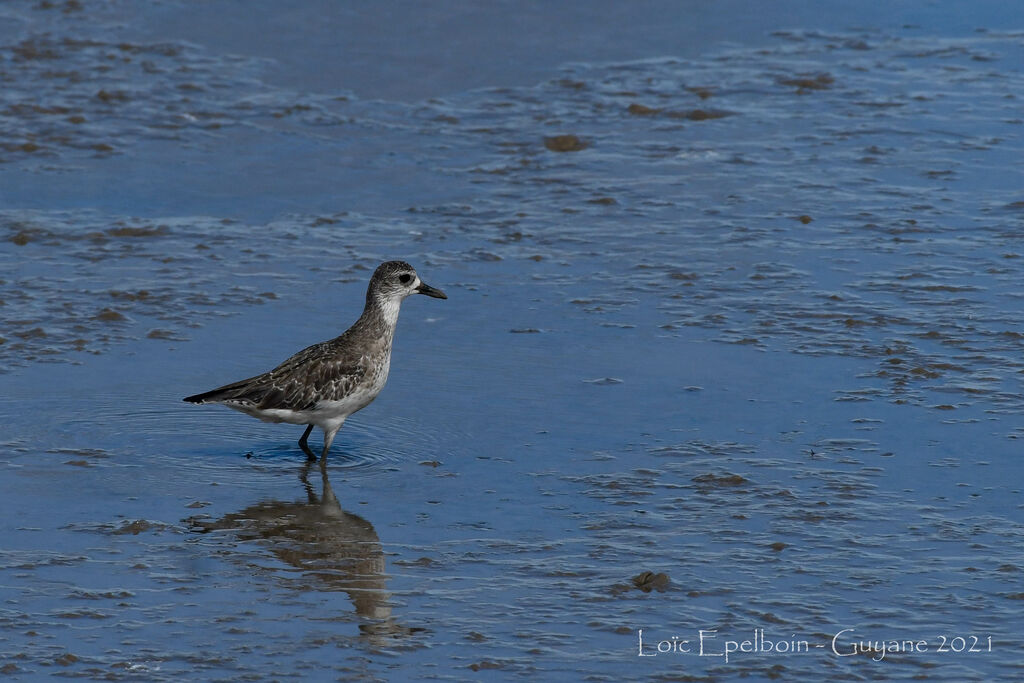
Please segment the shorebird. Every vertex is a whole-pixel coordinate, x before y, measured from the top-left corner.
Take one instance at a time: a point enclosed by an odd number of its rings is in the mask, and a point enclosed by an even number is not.
[[[402,300],[416,293],[447,300],[443,292],[422,282],[411,265],[402,261],[390,261],[381,264],[370,279],[363,314],[348,330],[334,339],[313,345],[297,353],[270,371],[205,392],[184,398],[186,402],[198,404],[222,404],[265,421],[308,425],[298,443],[310,460],[317,458],[306,442],[315,425],[324,431],[324,444],[320,459],[325,459],[335,436],[347,417],[370,404],[384,387],[389,373],[392,343]]]

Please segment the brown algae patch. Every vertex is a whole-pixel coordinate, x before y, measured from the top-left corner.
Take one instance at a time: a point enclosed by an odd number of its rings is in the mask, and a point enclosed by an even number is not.
[[[167,225],[147,226],[126,226],[128,225],[107,229],[106,234],[112,237],[127,237],[131,238],[158,237],[164,236],[169,233],[169,229]]]
[[[544,138],[544,146],[549,150],[555,152],[575,152],[583,150],[589,147],[589,143],[572,134],[564,134]]]
[[[684,119],[692,121],[703,121],[720,119],[735,115],[735,112],[712,109],[691,109],[693,110],[671,111],[665,113],[667,118]]]
[[[104,308],[94,316],[95,320],[103,322],[118,322],[125,321],[126,317],[116,310],[109,308]]]
[[[650,107],[637,103],[631,103],[627,109],[628,113],[639,116],[653,116],[659,114],[663,109]]]
[[[693,477],[691,481],[700,485],[704,488],[722,488],[727,489],[741,486],[750,483],[748,479],[738,474],[725,474],[717,475],[713,473],[708,473]]]
[[[636,590],[646,593],[656,592],[662,593],[670,589],[671,585],[671,581],[667,574],[659,572],[645,571],[632,577],[628,583],[616,583],[609,588],[609,593],[614,597],[621,596]]]
[[[657,573],[649,571],[645,571],[633,577],[631,581],[634,587],[646,593],[654,591],[663,592],[670,587],[671,582],[667,574],[663,573]]]
[[[796,88],[797,93],[801,94],[812,91],[826,90],[832,88],[835,83],[834,77],[827,73],[810,74],[800,74],[794,77],[778,79],[778,84]]]
[[[669,110],[651,107],[637,103],[631,103],[627,109],[627,113],[637,116],[646,116],[650,117],[661,116],[672,119],[683,119],[693,121],[703,121],[723,118],[735,115],[735,112],[713,109]]]

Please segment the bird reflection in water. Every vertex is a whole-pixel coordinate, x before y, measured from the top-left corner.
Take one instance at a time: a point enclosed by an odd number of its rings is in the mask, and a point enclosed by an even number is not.
[[[216,530],[234,530],[240,539],[260,541],[269,545],[275,557],[318,580],[324,590],[346,592],[361,620],[359,627],[362,636],[374,647],[394,647],[404,637],[424,629],[404,627],[394,620],[386,586],[385,561],[381,542],[372,524],[363,518],[343,510],[329,483],[325,459],[317,464],[307,461],[299,476],[305,488],[307,500],[293,502],[265,501],[214,521],[193,518],[188,520],[193,530],[204,533]],[[313,467],[319,467],[323,485],[321,497],[317,495],[309,477]]]

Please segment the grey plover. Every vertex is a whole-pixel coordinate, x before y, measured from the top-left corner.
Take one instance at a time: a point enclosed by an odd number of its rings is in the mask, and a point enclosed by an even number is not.
[[[324,431],[324,443],[321,458],[325,458],[336,434],[349,416],[372,402],[385,385],[389,372],[392,343],[402,300],[414,293],[444,299],[448,298],[443,292],[422,282],[411,265],[402,261],[390,261],[381,264],[370,279],[363,313],[357,321],[339,337],[313,345],[299,352],[268,372],[183,399],[194,404],[221,404],[266,421],[308,425],[298,443],[310,460],[316,458],[306,441],[315,425]]]

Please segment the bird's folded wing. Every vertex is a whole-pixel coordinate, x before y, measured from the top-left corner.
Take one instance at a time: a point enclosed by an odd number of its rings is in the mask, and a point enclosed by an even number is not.
[[[285,361],[271,371],[184,399],[193,403],[219,403],[240,404],[260,409],[311,410],[320,400],[340,400],[351,393],[369,373],[369,365],[365,356],[339,352],[339,346],[335,340],[310,346]]]
[[[365,376],[367,369],[362,363],[322,357],[309,359],[292,367],[283,366],[263,375],[243,400],[249,400],[261,409],[311,410],[320,400],[339,400],[352,393]]]

